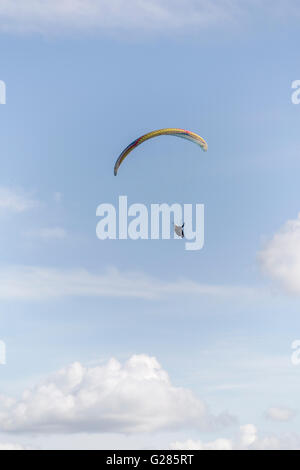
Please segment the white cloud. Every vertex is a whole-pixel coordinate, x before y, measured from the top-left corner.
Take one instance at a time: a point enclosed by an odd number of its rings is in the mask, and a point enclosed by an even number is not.
[[[232,443],[230,439],[223,438],[219,438],[212,442],[204,443],[202,441],[189,439],[183,442],[176,441],[170,444],[170,449],[175,450],[232,450]]]
[[[270,240],[259,254],[259,259],[264,272],[281,285],[286,291],[297,294],[300,294],[300,213],[297,219],[289,220],[277,234]]]
[[[255,426],[251,424],[246,424],[248,425],[241,426],[238,435],[233,439],[223,438],[219,438],[213,441],[206,443],[189,439],[184,442],[175,442],[170,445],[170,448],[176,450],[226,450],[241,449],[245,449],[249,447],[256,441],[257,437],[257,431]]]
[[[24,212],[33,208],[39,205],[38,201],[32,198],[30,194],[28,194],[22,190],[2,186],[0,189],[0,213],[5,211],[6,212],[18,212],[16,213]]]
[[[176,450],[300,450],[300,436],[292,433],[287,433],[279,436],[275,434],[268,436],[259,437],[257,429],[253,424],[248,424],[240,427],[239,433],[232,438],[219,438],[214,441],[206,443],[190,439],[183,442],[176,441],[170,444],[170,448]]]
[[[5,450],[13,451],[20,450],[31,450],[33,449],[24,447],[21,445],[13,443],[0,443],[0,451]]]
[[[7,32],[29,32],[40,33],[78,31],[103,31],[112,30],[118,32],[128,30],[145,32],[150,31],[156,32],[163,31],[201,29],[216,25],[240,23],[243,19],[254,16],[259,12],[260,16],[270,17],[295,16],[299,14],[299,6],[297,0],[275,0],[271,1],[250,0],[198,0],[138,0],[0,0],[0,30]]]
[[[162,281],[148,277],[140,273],[121,272],[116,269],[110,269],[103,274],[95,274],[83,269],[73,269],[67,270],[43,267],[10,266],[0,268],[0,299],[29,300],[40,300],[50,298],[58,298],[68,296],[129,297],[127,298],[156,299],[171,296],[187,295],[231,296],[255,296],[255,291],[251,289],[240,287],[209,285],[202,284],[182,279],[170,282]]]
[[[212,415],[205,404],[195,396],[190,390],[173,386],[166,372],[153,356],[135,355],[122,365],[114,359],[109,360],[106,364],[88,368],[79,363],[75,363],[51,376],[31,390],[26,390],[19,400],[0,397],[0,427],[3,432],[32,433],[77,433],[81,432],[98,433],[114,432],[121,433],[135,433],[188,428],[196,428],[200,430],[214,430],[234,423],[235,419],[226,413],[216,416]]]
[[[240,427],[240,432],[238,440],[242,448],[247,448],[251,446],[257,439],[257,431],[256,427],[252,424],[247,424]]]
[[[212,1],[205,0],[187,1],[183,4],[181,0],[132,0],[128,1],[124,0],[25,0],[0,0],[0,22],[2,31],[33,32],[45,32],[73,30],[105,30],[112,29],[116,31],[132,29],[142,31],[181,28],[194,26],[201,27],[206,27],[211,24],[231,19],[239,9],[237,1],[217,0]]]
[[[257,440],[252,448],[258,450],[300,450],[300,437],[298,434],[290,433],[285,433],[287,434],[275,435],[275,434],[268,436],[263,437]]]
[[[275,421],[281,421],[283,422],[291,420],[295,415],[295,411],[288,408],[280,407],[272,407],[267,410],[266,414],[266,418]]]
[[[44,228],[33,230],[32,230],[25,232],[25,235],[28,236],[33,237],[40,238],[44,240],[58,239],[61,240],[66,238],[67,237],[67,233],[65,229],[60,227],[47,227],[49,228]]]

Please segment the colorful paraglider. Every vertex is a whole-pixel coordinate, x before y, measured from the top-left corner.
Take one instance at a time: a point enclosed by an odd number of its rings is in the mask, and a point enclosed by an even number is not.
[[[166,128],[150,132],[142,136],[135,140],[122,151],[115,164],[114,169],[114,175],[116,176],[119,168],[121,164],[131,151],[144,142],[149,139],[163,135],[168,135],[175,136],[189,140],[197,144],[205,151],[207,150],[207,144],[204,139],[197,134],[193,132],[186,130],[174,128]]]

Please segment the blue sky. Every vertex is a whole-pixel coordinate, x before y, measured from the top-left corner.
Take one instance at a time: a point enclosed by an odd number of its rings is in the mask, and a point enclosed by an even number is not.
[[[87,2],[84,16],[80,14],[83,5],[75,1],[62,10],[56,2],[48,2],[41,15],[36,4],[28,1],[22,16],[11,7],[0,6],[0,77],[7,85],[7,104],[0,106],[2,161],[0,184],[1,249],[0,282],[1,317],[0,337],[7,345],[7,364],[0,367],[2,395],[17,399],[15,406],[0,402],[0,443],[42,448],[161,447],[186,445],[188,438],[199,446],[222,437],[233,447],[245,446],[245,434],[251,437],[246,446],[268,447],[271,434],[273,447],[300,447],[298,389],[300,368],[291,364],[291,342],[300,337],[299,312],[300,237],[297,217],[299,210],[299,129],[300,107],[291,103],[291,83],[299,77],[299,44],[296,19],[300,12],[296,2],[276,2],[273,10],[267,2],[255,2],[253,8],[233,2],[231,11],[222,1],[213,2],[213,11],[205,1],[186,2],[187,11],[163,1],[143,2],[127,14],[116,0],[114,12],[101,0]],[[180,241],[102,240],[96,238],[96,207],[103,202],[116,204],[120,195],[127,195],[130,203],[203,203],[205,207],[205,246],[200,252],[187,252]],[[29,398],[21,398],[24,389],[32,389],[32,402],[40,400],[39,384],[49,381],[50,375],[76,361],[91,372],[97,392],[96,409],[73,403],[73,430],[63,400],[57,402],[50,392],[47,401],[35,410]],[[173,138],[158,138],[138,148],[124,163],[117,178],[113,175],[114,160],[129,142],[147,131],[165,127],[181,127],[197,132],[208,141],[209,150],[205,155],[190,143]],[[121,390],[110,402],[102,397],[111,372]],[[143,385],[132,404],[125,392],[135,380]],[[150,405],[163,422],[153,425],[146,411]],[[166,407],[152,403],[155,393],[164,393]],[[121,362],[119,373],[109,366],[111,357]],[[118,418],[106,426],[106,409]],[[21,419],[17,406],[26,403],[26,417]],[[58,379],[54,380],[58,392],[67,393]],[[90,390],[83,379],[79,388],[83,394]],[[125,406],[130,427],[123,426]],[[177,400],[184,401],[176,416]],[[86,412],[84,425],[77,416]],[[257,431],[239,427],[252,424]],[[170,382],[165,381],[164,370],[169,374]]]

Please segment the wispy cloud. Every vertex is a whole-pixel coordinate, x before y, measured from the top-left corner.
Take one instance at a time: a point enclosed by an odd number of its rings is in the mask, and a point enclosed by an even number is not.
[[[32,389],[25,391],[19,400],[5,398],[0,396],[0,427],[4,432],[43,433],[63,432],[62,433],[98,432],[136,433],[170,429],[194,428],[208,431],[217,429],[236,423],[235,418],[225,412],[217,416],[211,414],[206,405],[193,394],[190,390],[173,386],[168,375],[155,358],[144,355],[135,355],[123,364],[114,359],[109,360],[106,364],[88,368],[77,362],[51,376],[46,380]]]
[[[234,14],[233,2],[239,11],[237,1],[219,0],[207,0],[187,1],[183,3],[179,0],[133,0],[129,2],[125,0],[26,0],[0,0],[0,22],[2,31],[33,32],[49,32],[63,30],[90,30],[99,31],[132,29],[142,31],[182,28],[190,25],[205,27],[213,23],[230,19]]]
[[[27,211],[39,205],[38,201],[32,197],[32,195],[20,189],[11,188],[7,187],[0,186],[0,214],[4,212],[14,212],[18,213]]]
[[[105,297],[136,298],[153,300],[170,296],[190,295],[199,296],[229,297],[244,296],[252,297],[257,294],[254,289],[243,287],[208,285],[184,279],[168,282],[149,277],[141,273],[120,272],[119,270],[112,268],[101,274],[93,273],[83,269],[72,269],[68,270],[33,266],[11,266],[0,269],[0,299],[27,300],[39,300],[72,296],[88,296]]]
[[[184,0],[129,0],[25,0],[0,0],[0,30],[7,32],[24,32],[43,33],[75,31],[119,31],[130,30],[144,32],[158,31],[189,30],[193,28],[197,30],[217,25],[237,23],[252,15],[256,8],[261,16],[264,12],[266,17],[293,15],[299,14],[299,5],[297,0],[275,0],[271,1],[253,0]]]
[[[291,420],[295,415],[295,411],[285,407],[272,407],[267,410],[265,415],[267,419],[274,421],[278,421],[285,422]]]
[[[26,230],[25,235],[29,237],[38,238],[45,240],[49,240],[56,239],[61,240],[66,238],[67,237],[67,233],[65,229],[60,227],[49,227],[47,228],[42,228],[34,230],[27,231]]]

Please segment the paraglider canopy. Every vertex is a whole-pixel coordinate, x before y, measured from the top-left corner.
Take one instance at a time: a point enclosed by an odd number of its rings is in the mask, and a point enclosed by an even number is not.
[[[144,142],[149,139],[163,135],[168,135],[175,136],[189,140],[197,144],[206,152],[208,147],[205,140],[197,134],[193,132],[187,130],[174,128],[166,128],[150,132],[142,136],[135,140],[124,149],[118,158],[115,164],[114,169],[114,175],[116,176],[119,168],[121,164],[131,151]]]

